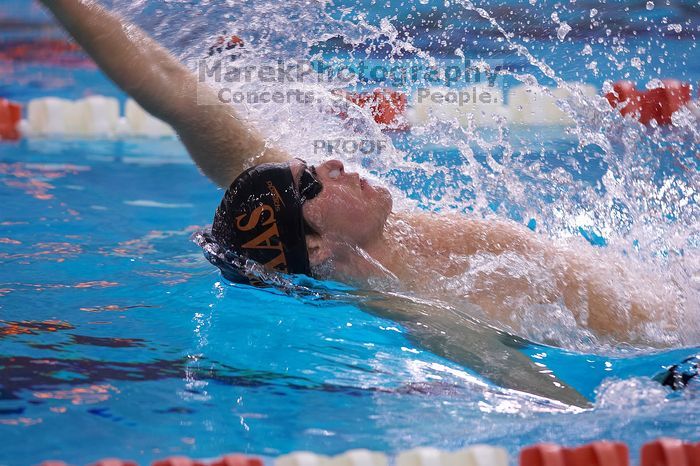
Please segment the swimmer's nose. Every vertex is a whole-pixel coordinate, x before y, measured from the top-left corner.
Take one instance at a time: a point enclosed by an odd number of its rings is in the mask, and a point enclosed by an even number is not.
[[[328,172],[328,175],[333,179],[337,179],[345,172],[343,163],[339,160],[332,159],[334,160],[329,160],[323,163]]]
[[[344,165],[341,160],[334,159],[330,160],[329,160],[325,163],[328,165],[329,169],[334,169],[339,170],[342,174],[344,171]]]

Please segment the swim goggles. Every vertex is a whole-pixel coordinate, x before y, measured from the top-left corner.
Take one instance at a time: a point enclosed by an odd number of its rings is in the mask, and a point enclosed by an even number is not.
[[[299,188],[298,188],[301,204],[318,196],[323,188],[323,184],[319,181],[315,166],[309,166],[304,160],[298,159],[305,165],[299,181]]]

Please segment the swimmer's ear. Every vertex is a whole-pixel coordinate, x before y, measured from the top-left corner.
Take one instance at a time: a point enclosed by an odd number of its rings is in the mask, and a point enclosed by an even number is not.
[[[310,235],[306,235],[306,241],[310,264],[313,265],[318,265],[328,260],[331,256],[331,251],[329,245],[318,235],[312,234]]]

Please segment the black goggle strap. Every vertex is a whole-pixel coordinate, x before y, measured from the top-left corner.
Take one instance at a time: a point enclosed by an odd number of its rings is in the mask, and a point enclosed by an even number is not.
[[[299,183],[299,191],[301,203],[314,198],[321,192],[323,188],[322,184],[318,181],[314,165],[309,168],[305,165],[304,171],[302,173]]]

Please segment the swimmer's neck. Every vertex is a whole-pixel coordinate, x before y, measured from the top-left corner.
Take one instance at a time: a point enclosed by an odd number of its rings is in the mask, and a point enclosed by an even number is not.
[[[340,249],[336,255],[334,271],[335,278],[345,282],[363,284],[370,280],[396,284],[411,278],[418,262],[425,262],[433,244],[431,238],[427,236],[424,227],[430,215],[415,214],[403,212],[391,212],[382,230],[374,240],[359,247]]]

